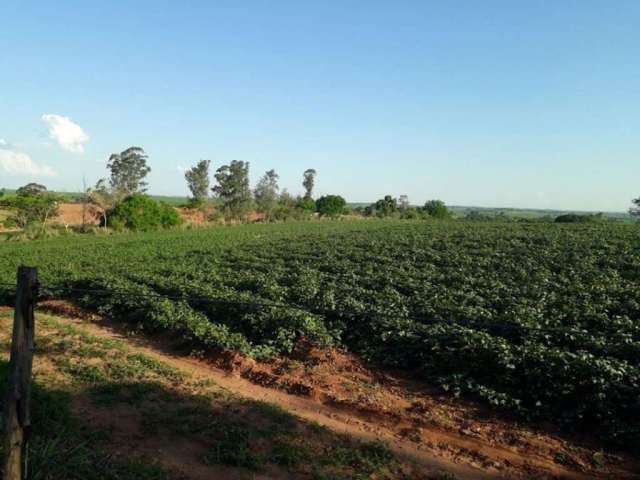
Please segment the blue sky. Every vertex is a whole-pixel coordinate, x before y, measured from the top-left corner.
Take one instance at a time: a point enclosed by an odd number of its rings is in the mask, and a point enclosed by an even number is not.
[[[281,186],[300,193],[302,173],[309,166],[318,170],[317,194],[340,193],[350,201],[372,201],[386,194],[407,194],[414,204],[438,197],[450,204],[625,211],[632,197],[640,196],[640,7],[639,1],[383,1],[160,1],[58,2],[3,0],[0,13],[0,186],[15,187],[35,179],[54,189],[79,190],[84,174],[91,184],[104,175],[108,155],[136,144],[145,148],[151,160],[150,191],[159,194],[187,194],[181,169],[207,157],[215,168],[235,158],[251,162],[252,181],[273,167],[281,175]]]

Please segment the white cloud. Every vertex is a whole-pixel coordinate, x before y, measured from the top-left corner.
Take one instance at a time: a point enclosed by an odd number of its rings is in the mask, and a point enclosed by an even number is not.
[[[177,171],[184,174],[187,170],[187,168],[180,165],[177,166]]]
[[[50,166],[40,165],[34,162],[28,154],[5,149],[0,149],[0,169],[6,172],[10,175],[22,175],[45,176],[54,176],[57,174]]]
[[[8,144],[8,142],[4,139],[0,138],[0,147],[7,146]]]
[[[84,145],[89,139],[89,137],[78,124],[74,123],[70,118],[64,116],[53,114],[44,114],[41,118],[47,125],[50,138],[58,143],[64,149],[73,152],[80,153],[84,153]]]

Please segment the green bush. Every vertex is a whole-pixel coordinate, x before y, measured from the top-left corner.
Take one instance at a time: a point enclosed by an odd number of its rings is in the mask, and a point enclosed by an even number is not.
[[[444,219],[451,218],[451,214],[443,201],[439,200],[428,200],[423,207],[423,211],[431,217],[438,219]]]
[[[301,209],[306,211],[313,212],[316,210],[316,203],[314,199],[312,198],[305,197],[301,197],[297,202],[297,208]]]
[[[16,219],[12,217],[8,217],[2,222],[2,226],[5,228],[14,228],[18,227],[18,223]]]
[[[22,187],[19,194],[4,198],[1,205],[12,210],[11,218],[19,228],[24,228],[33,223],[45,223],[57,215],[61,198],[60,196],[44,191],[38,191],[26,189]]]
[[[316,202],[316,209],[319,214],[323,216],[331,216],[329,217],[337,216],[343,213],[346,206],[346,202],[344,198],[338,195],[327,195],[319,198]]]
[[[571,213],[561,215],[555,218],[555,223],[593,223],[602,220],[603,215],[601,213],[593,215],[591,214],[584,215]]]
[[[413,220],[422,218],[422,216],[418,210],[418,209],[410,207],[411,208],[407,208],[400,211],[400,219]]]
[[[129,229],[130,230],[145,231],[163,228],[168,228],[180,225],[182,223],[182,219],[174,208],[167,204],[153,200],[152,198],[146,195],[135,193],[127,198],[116,206],[110,214],[110,223],[111,227],[117,230]]]
[[[271,220],[278,221],[302,221],[312,219],[313,211],[291,206],[279,204],[275,209],[272,215]]]
[[[365,215],[370,216],[374,215],[380,218],[395,216],[398,213],[399,209],[398,203],[396,199],[389,195],[387,195],[382,199],[380,199],[373,204],[366,207],[364,211]]]

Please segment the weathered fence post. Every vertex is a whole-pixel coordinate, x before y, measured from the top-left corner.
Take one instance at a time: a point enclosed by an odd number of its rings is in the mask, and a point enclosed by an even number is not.
[[[30,428],[30,408],[32,363],[34,347],[34,312],[37,296],[37,269],[29,267],[19,267],[17,275],[17,285],[13,331],[7,393],[4,412],[4,443],[5,453],[3,475],[3,480],[22,480],[26,478],[27,472],[27,446]]]

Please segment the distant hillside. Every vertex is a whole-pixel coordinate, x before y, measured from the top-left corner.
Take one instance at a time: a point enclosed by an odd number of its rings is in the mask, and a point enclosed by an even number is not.
[[[583,211],[575,210],[545,209],[535,209],[502,207],[488,207],[466,206],[450,205],[448,207],[456,217],[463,217],[468,213],[472,211],[480,212],[484,215],[491,216],[504,215],[508,217],[529,218],[556,217],[560,215],[572,213],[585,215],[601,213],[607,218],[618,219],[627,221],[631,221],[631,216],[626,212]],[[359,202],[354,202],[347,205],[352,208],[365,207],[371,203]]]
[[[547,209],[502,208],[463,206],[449,206],[450,210],[456,215],[463,216],[472,211],[476,211],[488,215],[504,215],[510,217],[530,218],[551,217],[556,217],[560,215],[572,213],[584,215],[601,213],[607,218],[614,218],[624,220],[630,220],[631,216],[626,212],[611,212],[591,211],[569,210]]]

